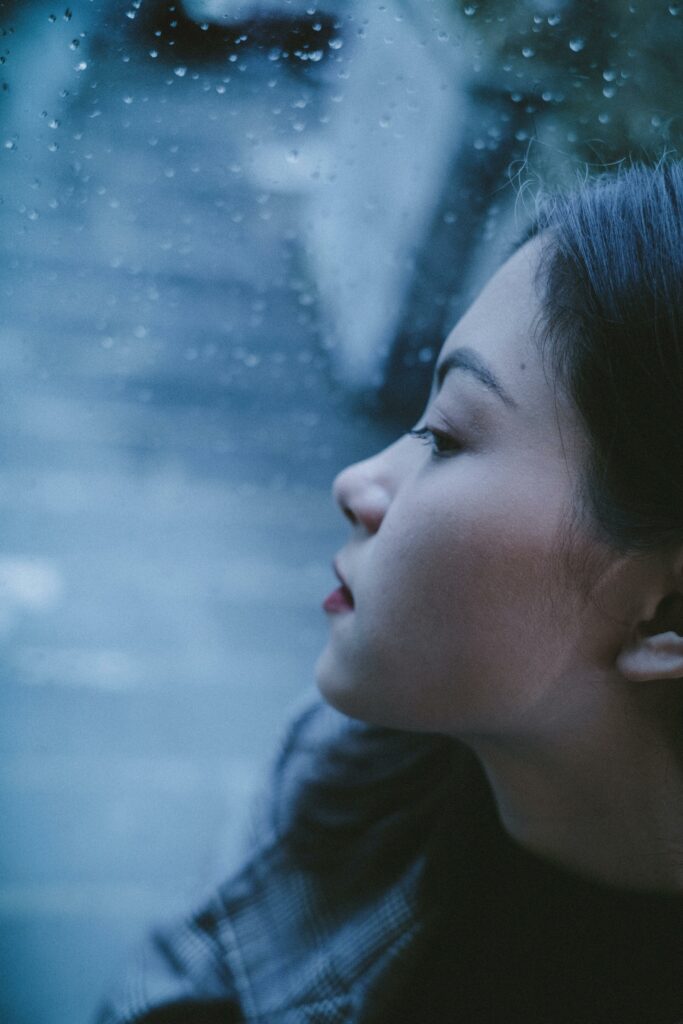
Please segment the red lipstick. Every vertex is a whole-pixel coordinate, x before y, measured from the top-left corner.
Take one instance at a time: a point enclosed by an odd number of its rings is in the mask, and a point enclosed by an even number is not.
[[[328,595],[323,604],[323,608],[326,612],[333,613],[338,613],[354,609],[354,603],[353,596],[350,589],[346,583],[337,567],[336,563],[332,563],[335,574],[342,585]]]

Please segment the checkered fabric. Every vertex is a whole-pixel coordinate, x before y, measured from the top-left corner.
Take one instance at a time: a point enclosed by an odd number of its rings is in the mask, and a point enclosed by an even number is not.
[[[403,975],[401,968],[415,952],[420,929],[415,912],[416,893],[422,865],[414,862],[400,879],[381,893],[349,893],[342,877],[321,879],[291,863],[269,827],[267,813],[255,851],[240,872],[226,883],[199,912],[177,925],[154,934],[120,992],[102,1008],[96,1024],[277,1024],[364,1024],[381,1020],[382,1007],[391,987],[388,980]],[[313,750],[338,730],[359,727],[321,704],[308,718],[304,740],[294,753],[290,785],[307,770]]]

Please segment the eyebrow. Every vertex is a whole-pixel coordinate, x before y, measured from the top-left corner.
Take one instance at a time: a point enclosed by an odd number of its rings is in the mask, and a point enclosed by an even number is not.
[[[433,379],[433,384],[439,389],[451,369],[459,369],[470,373],[484,385],[487,389],[495,394],[507,405],[513,408],[517,408],[517,404],[512,398],[487,365],[475,351],[464,346],[448,353],[435,367]]]

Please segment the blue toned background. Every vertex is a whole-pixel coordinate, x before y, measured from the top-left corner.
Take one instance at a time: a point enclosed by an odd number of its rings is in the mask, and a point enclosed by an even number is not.
[[[589,22],[578,0],[382,0],[59,0],[0,0],[0,1019],[3,1024],[87,1024],[102,990],[151,923],[189,908],[239,860],[251,803],[293,703],[312,685],[314,663],[328,630],[319,604],[334,584],[329,562],[348,532],[328,493],[338,468],[377,449],[414,420],[443,334],[526,223],[524,197],[505,185],[526,160],[526,175],[557,181],[586,155],[612,159],[677,143],[683,14],[678,4],[605,2]]]
[[[1,752],[0,1017],[4,1024],[79,1024],[90,1019],[97,997],[132,945],[153,922],[186,909],[235,864],[250,803],[292,702],[313,682],[312,667],[327,631],[320,603],[334,585],[329,562],[347,534],[328,494],[334,471],[382,443],[388,434],[353,412],[332,379],[302,227],[311,188],[288,158],[295,146],[309,160],[297,123],[306,120],[311,137],[329,102],[324,67],[317,76],[234,46],[239,63],[219,54],[150,57],[155,39],[125,16],[137,6],[75,4],[24,4],[12,11],[2,138],[0,386],[0,748]]]

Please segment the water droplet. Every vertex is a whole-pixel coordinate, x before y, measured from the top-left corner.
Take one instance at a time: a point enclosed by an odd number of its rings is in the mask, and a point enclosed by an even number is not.
[[[466,4],[463,9],[465,16],[470,17],[474,16],[477,10],[477,4]]]
[[[334,38],[328,41],[328,46],[333,50],[340,50],[343,46],[343,40],[340,38]]]
[[[82,61],[75,65],[74,70],[78,72],[81,72],[86,70],[88,66],[87,62],[86,61]]]
[[[9,139],[4,142],[4,148],[8,150],[16,150],[17,148],[16,141]]]
[[[616,91],[615,87],[610,85],[603,88],[602,93],[605,98],[611,98],[615,95]]]
[[[282,50],[277,47],[273,47],[268,53],[268,60],[273,62],[277,61],[281,58],[282,54]]]
[[[529,47],[524,47],[522,50],[522,54],[524,58],[530,58],[534,56],[535,52],[533,48]]]
[[[133,103],[134,99],[131,95],[127,95],[123,97],[123,100],[124,104],[129,105]]]
[[[598,114],[598,119],[599,123],[604,125],[610,123],[610,115],[605,112]]]
[[[130,20],[134,20],[137,12],[134,10],[130,10],[126,12],[126,17],[130,19]]]
[[[294,149],[286,154],[286,159],[288,163],[296,163],[299,155],[298,150]]]
[[[29,220],[34,221],[35,221],[39,218],[39,214],[38,213],[35,209],[32,209],[27,212],[27,216]]]
[[[680,5],[670,5],[668,9],[670,14],[677,17],[681,9]]]
[[[80,41],[77,39],[73,39],[69,45],[70,50],[76,50],[80,45]]]
[[[139,325],[134,328],[133,333],[135,337],[140,340],[144,339],[147,335],[148,331],[143,325]]]
[[[155,49],[153,49],[149,51],[149,56],[154,59],[158,57],[158,51]]]
[[[70,8],[66,8],[66,9],[63,16],[64,20],[68,22],[72,19],[73,13],[71,9]]]
[[[324,55],[322,50],[315,50],[310,52],[308,55],[308,59],[313,62],[318,62],[322,60]]]
[[[576,37],[571,39],[569,43],[569,47],[573,52],[577,53],[583,50],[585,46],[585,39],[580,37]]]
[[[617,76],[617,72],[613,70],[609,69],[604,71],[602,76],[605,81],[609,82],[613,82]]]
[[[174,73],[177,77],[181,78],[186,76],[187,70],[187,66],[179,66],[174,69]]]
[[[561,16],[558,14],[554,14],[547,17],[547,22],[550,27],[554,27],[558,25],[561,20]]]
[[[391,122],[391,117],[387,114],[385,114],[380,117],[379,122],[380,127],[385,128],[389,126]]]
[[[449,40],[449,36],[448,32],[442,29],[438,31],[437,35],[438,41],[444,42]]]
[[[56,15],[52,14],[51,13],[48,17],[48,21],[53,24],[57,21]]]

